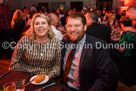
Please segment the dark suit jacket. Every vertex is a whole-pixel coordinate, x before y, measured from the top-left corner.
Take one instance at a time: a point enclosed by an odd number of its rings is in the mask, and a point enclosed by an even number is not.
[[[93,36],[106,41],[109,42],[110,42],[110,35],[111,31],[109,27],[103,24],[93,23],[92,24],[92,25],[87,27],[86,35],[87,34]]]
[[[92,48],[83,48],[83,49],[80,61],[79,68],[79,74],[80,86],[80,90],[83,91],[115,91],[116,89],[117,84],[118,80],[118,71],[116,66],[110,58],[108,50],[102,49],[97,49],[96,45],[95,47],[96,41],[99,42],[103,43],[105,42],[94,37],[90,36],[87,35],[86,40],[86,44],[92,44]],[[65,50],[65,47],[62,51],[62,55],[61,74],[62,77],[63,71],[63,62],[64,62],[63,58],[65,55],[66,48]],[[63,39],[63,44],[69,43],[69,39],[68,41],[67,37],[66,35]]]

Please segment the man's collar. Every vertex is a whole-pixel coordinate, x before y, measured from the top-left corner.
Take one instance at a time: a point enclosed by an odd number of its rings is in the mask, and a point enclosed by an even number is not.
[[[78,43],[80,44],[84,44],[85,38],[86,40],[86,35],[85,33],[83,37]]]

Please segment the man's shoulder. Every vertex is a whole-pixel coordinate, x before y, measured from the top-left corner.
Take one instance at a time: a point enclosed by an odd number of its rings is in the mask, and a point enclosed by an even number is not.
[[[108,28],[108,26],[104,24],[95,23],[92,26],[89,26],[89,27],[98,27],[99,28],[99,27],[105,27],[105,28]],[[99,26],[99,27],[98,26]]]

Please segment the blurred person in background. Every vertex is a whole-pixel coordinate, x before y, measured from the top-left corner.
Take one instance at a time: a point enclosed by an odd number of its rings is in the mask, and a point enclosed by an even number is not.
[[[84,9],[82,9],[81,12],[81,14],[85,15],[87,11]]]
[[[136,29],[136,20],[133,20],[132,23],[132,27]]]
[[[28,12],[27,16],[28,20],[26,24],[26,26],[29,25],[31,25],[31,21],[33,16],[35,13],[31,12]]]
[[[32,18],[34,13],[32,12],[28,12],[28,13],[27,17],[28,15],[28,20],[22,32],[21,37],[23,36],[24,32],[26,32],[30,27]]]
[[[61,54],[61,50],[59,46],[60,42],[59,44],[60,41],[56,38],[55,37],[51,27],[51,22],[49,18],[43,14],[39,13],[35,13],[32,19],[31,25],[29,30],[25,32],[25,34],[20,40],[17,45],[14,51],[11,61],[10,70],[20,71],[33,73],[34,74],[44,74],[49,76],[49,78],[55,78],[59,76],[60,74],[60,66]],[[23,46],[22,47],[18,46],[19,45]]]
[[[25,21],[23,19],[22,11],[18,9],[14,12],[14,13],[12,17],[11,26],[11,27],[13,34],[13,40],[17,43],[21,37],[22,32],[25,26]]]
[[[56,12],[57,16],[58,14],[59,20],[63,17],[64,17],[63,11],[59,9],[57,9]]]
[[[36,5],[32,5],[30,8],[30,11],[33,12],[37,13],[37,10]]]
[[[110,12],[108,17],[107,26],[109,26],[111,29],[111,31],[117,28],[118,28],[119,24],[118,20],[116,18],[116,13],[114,12]]]
[[[98,14],[94,11],[90,11],[92,12],[87,12],[85,16],[86,17],[87,25],[88,26],[87,29],[86,34],[99,38],[108,42],[110,42],[110,32],[111,34],[110,28],[103,24],[99,24],[98,21]]]
[[[27,16],[27,12],[23,10],[22,13],[23,19],[25,23],[26,24],[28,20]]]
[[[115,10],[114,10],[116,14],[116,19],[119,21],[121,17],[120,13],[119,15],[119,10],[117,9]]]
[[[101,14],[102,16],[102,14],[101,10],[98,10],[96,11],[98,15],[98,23],[101,24],[102,24],[102,20],[103,21]]]
[[[129,9],[126,10],[126,16],[127,16],[131,18],[129,19],[136,20],[136,7],[135,6],[131,6],[127,8]]]
[[[57,30],[60,30],[62,27],[62,21],[61,20],[64,16],[63,11],[59,9],[56,10],[56,15],[57,15],[59,20],[58,23],[57,28],[56,26]]]
[[[72,14],[72,10],[71,9],[67,9],[65,14],[64,17],[61,18],[62,26],[63,27],[65,27],[66,23],[66,17]]]
[[[103,9],[102,11],[102,15],[100,16],[104,17],[106,14],[106,9]]]
[[[12,38],[11,25],[12,13],[10,9],[6,4],[6,0],[0,0],[0,58],[4,56],[5,56],[7,57],[5,58],[10,57],[11,52],[10,49],[4,49],[2,46],[2,42],[3,44],[6,40],[8,43],[11,42]]]
[[[126,10],[123,10],[121,14],[121,16],[126,16]]]
[[[74,13],[78,12],[77,8],[73,8],[72,11],[72,13]]]
[[[72,13],[72,9],[67,9],[64,15],[65,16],[60,19],[62,24],[62,28],[60,28],[60,30],[63,36],[64,35],[66,34],[65,24],[66,26],[66,20],[67,16],[71,15]]]
[[[55,35],[55,37],[59,39],[60,40],[62,40],[63,37],[60,31],[56,29],[59,23],[59,19],[57,15],[54,13],[50,13],[48,16],[51,22],[51,27]]]
[[[103,19],[102,24],[108,25],[107,24],[109,13],[109,11],[105,9],[105,11],[104,9],[102,15]]]
[[[131,6],[127,8],[129,9],[126,10],[126,16],[130,17],[130,19],[134,20],[132,21],[132,25],[136,30],[136,7],[135,6]]]
[[[124,83],[126,85],[130,87],[131,86],[135,85],[136,83],[136,31],[132,26],[132,21],[129,17],[125,16],[121,17],[120,21],[121,29],[124,31],[121,36],[121,39],[119,40],[118,51],[119,49],[118,58],[120,59],[116,60],[116,61],[119,71],[120,75],[119,78],[120,76],[120,81]],[[120,45],[122,44],[129,45],[131,45],[129,44],[134,45],[129,48],[128,46],[123,46],[125,47],[119,46]]]

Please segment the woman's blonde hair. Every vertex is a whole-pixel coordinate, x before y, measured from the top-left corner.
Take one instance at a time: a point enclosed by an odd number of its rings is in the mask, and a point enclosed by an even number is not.
[[[54,33],[51,27],[51,23],[49,18],[47,18],[49,17],[44,14],[40,13],[37,13],[33,15],[30,27],[24,34],[25,35],[31,38],[32,39],[37,39],[35,38],[34,25],[35,19],[38,17],[44,18],[47,22],[50,27],[49,32],[48,30],[48,35],[49,39],[53,38],[54,37]]]

